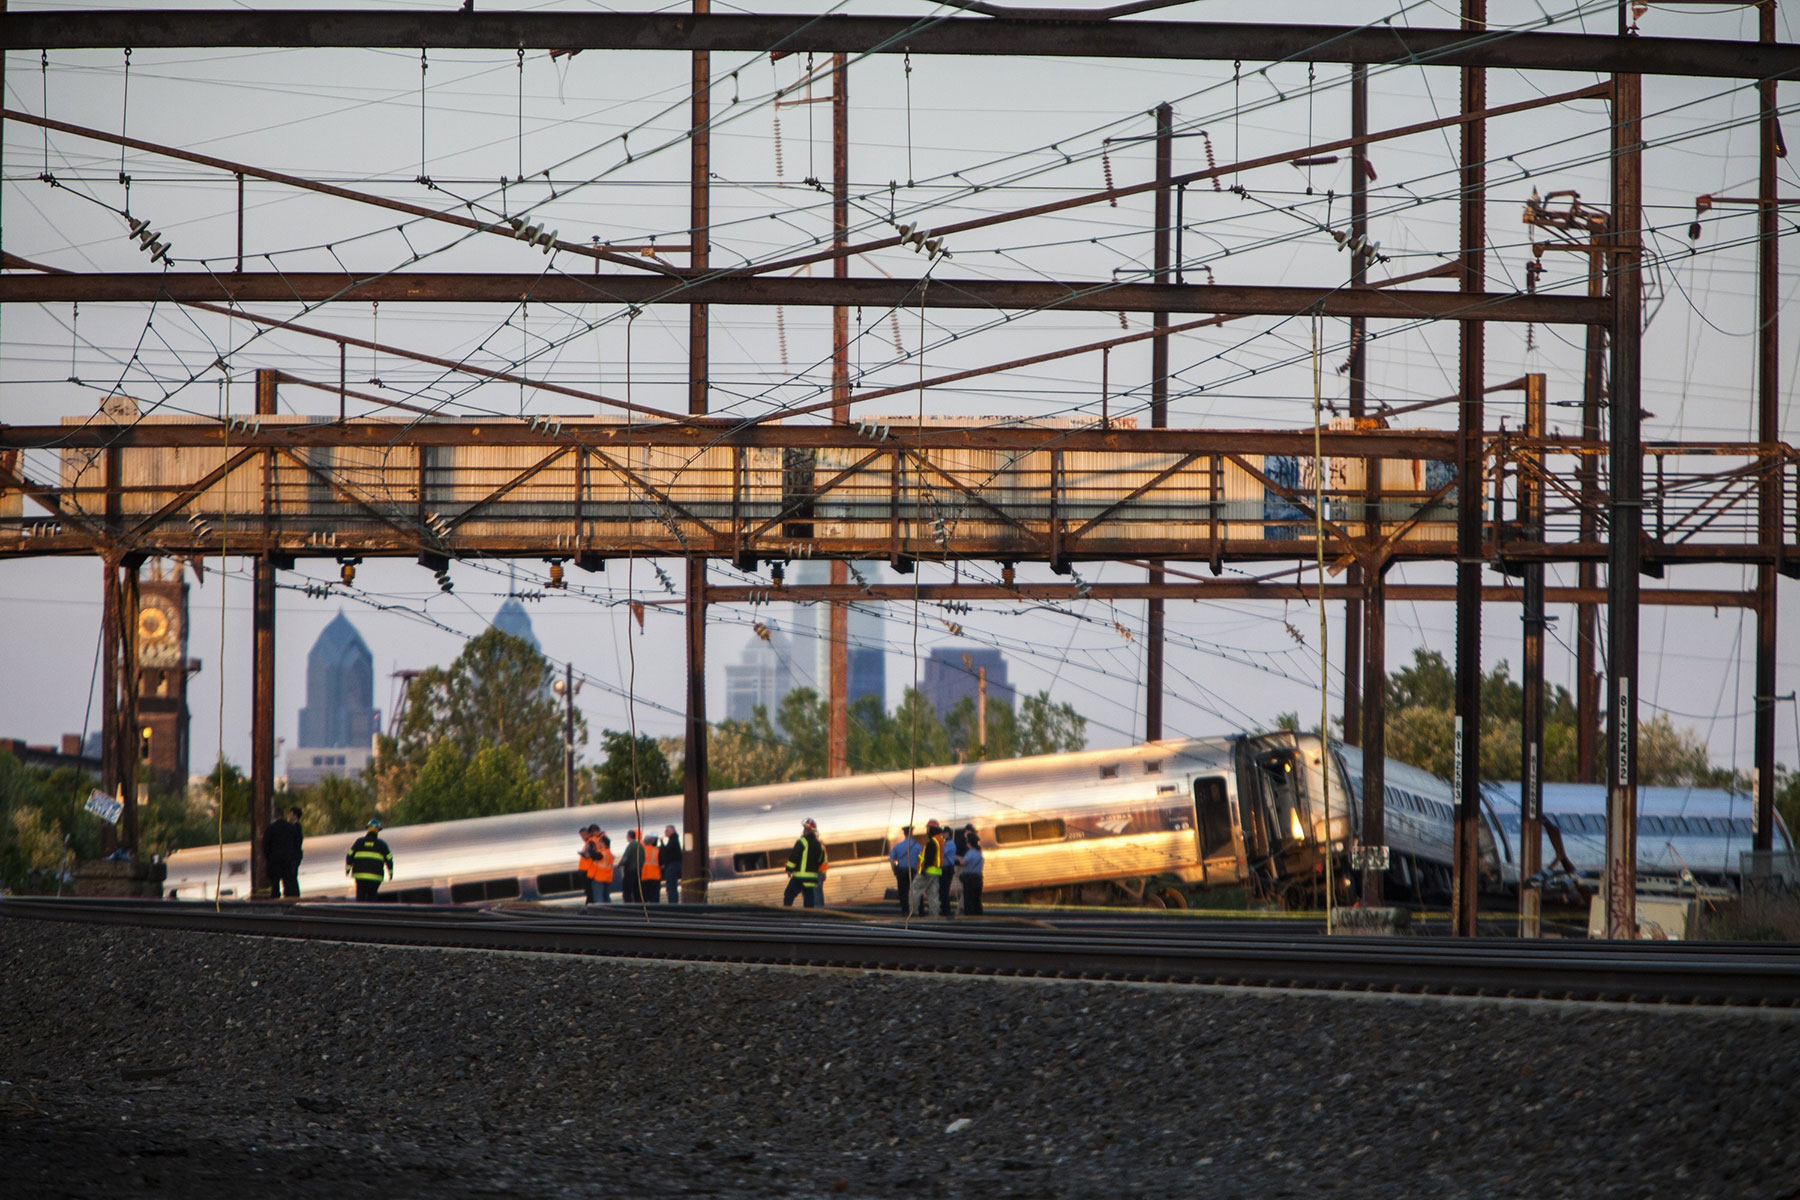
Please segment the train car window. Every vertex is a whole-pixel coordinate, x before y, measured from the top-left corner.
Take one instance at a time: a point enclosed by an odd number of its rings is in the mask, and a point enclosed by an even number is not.
[[[1656,816],[1642,816],[1640,820],[1640,828],[1642,832],[1665,836],[1671,832],[1663,818]]]
[[[487,900],[517,898],[520,894],[519,880],[515,877],[464,882],[451,885],[450,893],[451,903],[463,903]]]
[[[518,898],[521,893],[520,883],[517,877],[506,877],[508,878],[487,881],[485,887],[485,898],[490,900]]]
[[[1208,856],[1233,848],[1233,838],[1227,789],[1223,778],[1197,778],[1194,783],[1197,822],[1201,835],[1202,856]]]
[[[1750,817],[1734,818],[1731,822],[1734,832],[1744,836],[1754,836],[1754,823]]]
[[[841,863],[867,859],[876,859],[885,857],[887,849],[886,842],[878,838],[825,844],[828,862]]]
[[[764,851],[734,853],[733,860],[734,871],[740,874],[749,873],[771,869],[775,865],[781,865],[771,861],[778,852]]]
[[[1144,770],[1146,774],[1160,773],[1162,768],[1162,760],[1146,760],[1144,763]]]
[[[392,903],[407,904],[434,904],[434,896],[431,888],[427,886],[400,890],[391,894],[384,894],[379,897]]]
[[[579,892],[584,890],[583,877],[579,872],[571,871],[540,874],[536,879],[536,891],[541,896],[548,896]]]
[[[1066,825],[1063,819],[1058,818],[995,826],[993,832],[995,845],[1008,845],[1034,841],[1061,840],[1066,836]]]
[[[1110,779],[1118,777],[1118,768],[1117,764],[1099,766],[1099,777],[1103,779]]]

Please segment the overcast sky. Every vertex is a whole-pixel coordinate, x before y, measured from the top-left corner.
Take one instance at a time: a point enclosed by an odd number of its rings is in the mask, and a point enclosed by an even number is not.
[[[412,51],[136,51],[6,55],[7,106],[417,203],[469,203],[487,215],[527,212],[569,241],[686,241],[686,57],[594,50],[555,60],[537,50],[429,54]],[[1152,106],[1176,106],[1176,170],[1292,150],[1348,132],[1346,66],[991,59],[887,55],[856,61],[850,80],[854,222],[872,237],[892,231],[889,215],[933,226],[1149,177]],[[1696,194],[1755,192],[1756,94],[1746,83],[1650,78],[1645,84],[1650,275],[1644,377],[1647,437],[1738,440],[1754,431],[1754,215],[1720,208],[1689,243]],[[335,381],[338,353],[329,342],[163,305],[10,306],[0,324],[0,421],[43,422],[90,415],[115,390],[172,415],[247,411],[257,367]],[[230,270],[236,253],[236,185],[229,175],[134,151],[125,157],[103,143],[6,124],[3,243],[9,252],[66,270],[144,270],[122,212],[147,218],[172,245],[178,270]],[[685,406],[686,311],[652,307],[634,320],[609,308],[345,304],[307,315],[307,324],[672,408]],[[772,102],[801,78],[805,56],[714,55],[714,264],[767,260],[807,250],[829,230],[826,197],[803,181],[830,178],[829,106]],[[1001,646],[1019,691],[1048,690],[1089,716],[1093,744],[1123,744],[1142,733],[1142,604],[1085,604],[1066,612],[983,604],[966,614],[896,605],[886,628],[890,702],[936,645]],[[390,707],[389,672],[447,662],[512,590],[541,591],[544,563],[456,563],[452,595],[409,560],[364,563],[354,591],[320,598],[297,589],[336,579],[335,562],[308,560],[281,576],[277,732],[293,744],[309,644],[341,608],[375,652],[378,706]],[[1319,709],[1318,615],[1303,603],[1170,604],[1167,732],[1207,734]],[[570,571],[571,591],[527,604],[546,653],[591,677],[580,698],[592,727],[677,733],[683,689],[679,607],[652,604],[639,634],[624,600],[672,601],[652,563],[614,561],[603,576]],[[252,180],[244,214],[246,270],[405,269],[584,272],[592,263]],[[1337,285],[1346,265],[1326,231],[1347,223],[1348,162],[1303,169],[1284,164],[1241,175],[1245,194],[1190,188],[1183,245],[1188,280]],[[93,560],[0,562],[3,674],[0,734],[42,742],[98,724],[89,701],[98,634],[100,568]],[[963,235],[940,264],[892,250],[855,262],[852,275],[1109,280],[1143,272],[1152,247],[1147,195]],[[1312,390],[1307,323],[1255,318],[1174,338],[1171,423],[1228,428],[1309,426]],[[1738,611],[1644,609],[1643,702],[1698,730],[1721,762],[1749,767],[1753,623]],[[1119,334],[1118,316],[900,310],[852,314],[857,387],[882,387]],[[1529,193],[1570,188],[1605,206],[1607,113],[1592,100],[1491,122],[1488,275],[1494,287],[1522,286],[1531,232],[1518,219]],[[829,310],[713,307],[713,409],[748,415],[817,399],[829,385]],[[193,761],[248,758],[250,593],[241,561],[192,593]],[[1453,131],[1377,144],[1372,228],[1396,276],[1445,261],[1457,251]],[[1091,354],[872,403],[871,414],[1098,416],[1102,361]],[[352,350],[353,386],[453,414],[575,412],[579,402]],[[1369,347],[1369,395],[1398,405],[1455,390],[1455,330],[1383,328]],[[1547,373],[1555,427],[1578,424],[1580,338],[1557,328],[1491,327],[1487,379]],[[1454,5],[1193,3],[1172,18],[1453,24]],[[1412,66],[1371,72],[1373,129],[1454,112],[1458,73]],[[1403,665],[1419,645],[1451,652],[1455,613],[1445,603],[1390,605],[1390,664]],[[1644,34],[1754,38],[1754,10],[1656,10],[1643,17]],[[723,670],[769,613],[720,606],[710,632],[711,717],[723,716]],[[1135,412],[1148,401],[1149,349],[1142,343],[1110,355],[1111,412]],[[1494,105],[1584,86],[1592,74],[1491,72]],[[1793,691],[1800,657],[1800,606],[1784,580],[1779,693]],[[1486,607],[1484,659],[1520,661],[1517,610]],[[1609,4],[1546,3],[1562,29],[1612,30]],[[1753,577],[1740,568],[1685,568],[1653,587],[1737,587]],[[1572,613],[1562,612],[1548,653],[1551,680],[1572,685]],[[1324,322],[1324,389],[1340,399],[1345,322]],[[1782,435],[1791,437],[1797,322],[1783,328]],[[1542,289],[1581,291],[1580,256],[1549,254]],[[941,17],[929,4],[864,0],[839,11]],[[1778,713],[1778,758],[1794,763],[1800,718],[1786,705]],[[334,413],[334,398],[288,387],[283,410]],[[1334,715],[1343,704],[1335,608],[1326,681]],[[1518,394],[1499,393],[1488,419],[1519,425]],[[1091,583],[1142,577],[1133,567],[1082,566]],[[1447,567],[1408,567],[1392,580],[1448,581]],[[1451,414],[1429,408],[1403,420],[1443,429]],[[1780,282],[1785,306],[1800,272],[1791,249]],[[1800,185],[1784,161],[1782,192]],[[715,582],[744,578],[720,563]]]

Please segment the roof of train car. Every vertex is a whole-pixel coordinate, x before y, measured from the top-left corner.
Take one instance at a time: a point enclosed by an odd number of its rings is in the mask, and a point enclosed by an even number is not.
[[[1755,797],[1747,792],[1689,786],[1639,786],[1638,791],[1639,812],[1665,816],[1697,816],[1730,817],[1752,815],[1755,807]],[[1546,812],[1605,813],[1607,806],[1607,788],[1605,784],[1545,783],[1543,787],[1543,805]],[[1482,787],[1514,809],[1520,804],[1521,786],[1519,781],[1484,781]]]
[[[888,833],[916,820],[994,818],[1012,810],[1027,816],[1037,808],[1017,796],[1021,786],[1047,796],[1079,783],[1102,805],[1138,797],[1146,786],[1185,769],[1230,769],[1231,737],[1176,739],[1127,747],[907,770],[716,791],[710,799],[712,841],[719,845],[774,843],[786,835],[767,831],[785,815],[795,827],[808,815],[821,819],[821,836],[828,842],[850,836]],[[461,860],[471,869],[492,870],[494,843],[505,841],[511,858],[534,863],[573,857],[576,830],[595,822],[612,833],[615,853],[624,847],[626,829],[638,825],[657,834],[665,824],[681,824],[682,796],[663,797],[543,810],[384,829],[381,835],[396,856],[396,880],[406,877],[406,855],[430,853],[437,877],[456,873]],[[307,841],[308,863],[346,853],[358,834],[312,836]],[[170,854],[171,872],[215,858],[219,848],[207,845]],[[1120,770],[1116,780],[1097,787],[1099,768],[1152,762],[1161,761],[1160,772]],[[226,845],[226,858],[246,856],[248,842]]]
[[[1402,788],[1414,792],[1441,796],[1450,788],[1448,782],[1433,774],[1395,759],[1388,758],[1384,770],[1385,786]],[[1347,774],[1356,793],[1360,799],[1362,783],[1360,770],[1363,760],[1363,753],[1360,747],[1333,743],[1333,750],[1342,756]]]

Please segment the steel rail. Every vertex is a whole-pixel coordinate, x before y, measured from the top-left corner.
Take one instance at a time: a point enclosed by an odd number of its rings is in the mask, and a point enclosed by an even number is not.
[[[360,908],[344,903],[294,905],[185,902],[9,898],[0,902],[0,917],[104,924],[129,927],[379,944],[769,965],[1323,990],[1772,1007],[1800,1007],[1800,946],[1780,944],[1686,943],[1527,943],[1509,939],[1325,938],[1275,934],[1255,938],[1130,931],[1036,930],[985,922],[896,924],[772,914],[763,922],[734,918],[724,927],[678,908],[630,907],[619,914],[535,913],[490,909]]]

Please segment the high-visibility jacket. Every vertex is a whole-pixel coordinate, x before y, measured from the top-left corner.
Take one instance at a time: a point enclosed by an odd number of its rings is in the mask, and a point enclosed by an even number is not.
[[[928,835],[922,843],[922,851],[920,859],[920,873],[940,877],[944,872],[944,852],[942,835]]]
[[[346,857],[347,872],[357,880],[382,880],[384,865],[387,878],[391,879],[393,875],[393,857],[389,848],[383,840],[371,832],[358,839],[351,847]]]
[[[578,868],[584,876],[590,879],[598,879],[601,862],[600,847],[598,837],[586,837],[578,858]]]
[[[814,838],[803,836],[796,841],[785,865],[788,875],[806,886],[817,886],[825,866],[825,855],[822,845]]]
[[[641,880],[648,882],[660,882],[662,877],[658,856],[648,852],[653,848],[640,841],[643,852],[643,862],[640,873]]]
[[[595,868],[594,879],[599,882],[608,883],[613,882],[615,857],[613,852],[609,846],[602,842],[598,844],[600,858]]]

